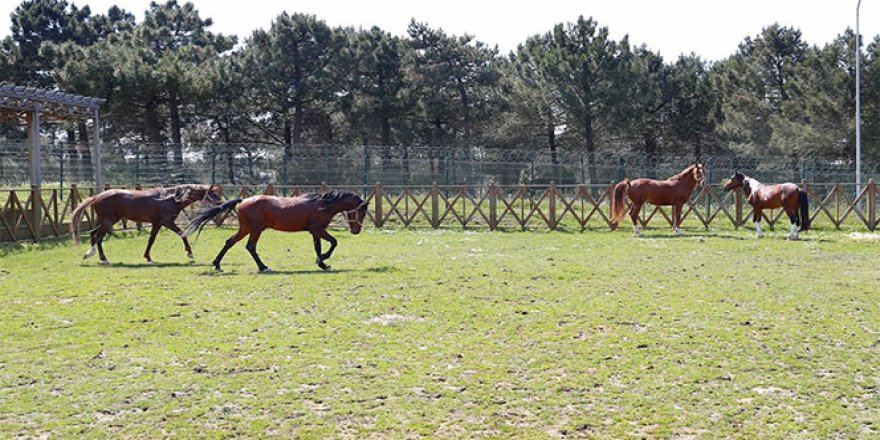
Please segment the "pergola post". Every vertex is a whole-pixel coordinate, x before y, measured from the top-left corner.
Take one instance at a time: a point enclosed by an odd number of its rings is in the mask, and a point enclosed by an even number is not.
[[[41,109],[39,103],[35,103],[32,111],[27,113],[29,145],[29,172],[31,196],[31,215],[35,241],[40,241],[42,229],[41,194],[41,184],[42,180],[41,169],[40,121],[40,113]]]

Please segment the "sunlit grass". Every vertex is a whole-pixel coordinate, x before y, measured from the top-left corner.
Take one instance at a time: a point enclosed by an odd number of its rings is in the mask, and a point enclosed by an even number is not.
[[[156,266],[141,260],[147,233],[119,233],[105,245],[111,266],[79,260],[86,247],[72,248],[66,241],[0,247],[0,437],[51,435],[58,438],[255,437],[558,437],[562,436],[647,437],[853,438],[877,436],[880,417],[880,308],[876,299],[880,282],[878,234],[818,230],[795,242],[785,241],[786,225],[758,241],[751,230],[690,228],[678,239],[666,228],[648,229],[646,239],[633,239],[631,231],[483,232],[446,230],[334,232],[340,242],[328,273],[316,269],[310,235],[266,232],[258,250],[275,273],[259,275],[242,242],[227,254],[224,273],[214,273],[208,264],[232,229],[207,230],[195,245],[196,261],[188,262],[178,237],[163,231],[153,250]]]

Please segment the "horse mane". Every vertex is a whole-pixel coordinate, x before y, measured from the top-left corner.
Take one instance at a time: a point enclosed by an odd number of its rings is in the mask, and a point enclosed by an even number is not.
[[[669,178],[670,180],[674,179],[678,179],[684,177],[689,173],[691,173],[693,169],[698,165],[694,164],[691,164],[683,170],[677,174],[676,174]]]
[[[347,191],[331,190],[323,193],[307,193],[302,196],[307,200],[317,200],[320,204],[322,208],[333,208],[336,204],[355,196],[356,198],[356,194]]]

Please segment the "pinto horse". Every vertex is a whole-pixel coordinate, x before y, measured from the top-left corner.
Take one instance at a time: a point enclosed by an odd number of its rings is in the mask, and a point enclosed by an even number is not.
[[[665,180],[659,180],[643,178],[631,180],[625,179],[614,186],[611,201],[611,223],[615,228],[626,213],[626,200],[631,201],[630,216],[632,220],[635,234],[641,237],[643,236],[638,225],[638,216],[642,206],[646,202],[656,205],[671,205],[673,210],[673,228],[677,236],[682,234],[680,224],[682,207],[689,199],[697,183],[705,185],[704,169],[702,164],[692,164],[679,173]]]
[[[257,254],[256,245],[263,231],[269,229],[290,232],[307,231],[312,234],[317,265],[324,271],[331,268],[323,262],[329,259],[337,245],[337,240],[325,230],[333,217],[340,212],[344,213],[352,234],[359,235],[367,210],[367,203],[354,193],[333,190],[325,193],[311,193],[291,198],[263,195],[254,196],[246,199],[233,199],[217,207],[207,208],[196,215],[187,228],[186,235],[190,235],[197,230],[201,230],[205,224],[217,215],[230,212],[239,204],[238,215],[239,230],[227,240],[224,246],[212,262],[216,270],[221,271],[220,263],[227,251],[240,240],[249,235],[246,248],[256,263],[260,272],[270,271]],[[325,254],[321,252],[321,239],[328,241],[331,246]]]
[[[753,208],[753,216],[758,238],[763,236],[760,222],[763,209],[772,209],[783,208],[788,215],[792,224],[787,239],[796,241],[799,237],[799,231],[807,231],[810,226],[809,204],[807,192],[793,183],[786,183],[771,185],[766,185],[737,171],[736,170],[724,186],[726,192],[742,186],[749,202]]]
[[[93,256],[97,250],[102,264],[108,264],[102,245],[103,237],[112,231],[113,225],[121,219],[152,224],[152,228],[147,246],[143,256],[148,262],[152,262],[150,250],[160,229],[164,226],[181,236],[188,257],[193,258],[192,249],[187,239],[174,221],[184,208],[198,201],[213,205],[220,203],[220,187],[215,185],[180,185],[169,188],[158,188],[146,190],[132,190],[112,189],[87,198],[78,205],[73,212],[69,231],[74,244],[79,244],[79,229],[82,215],[89,206],[93,207],[97,217],[97,226],[91,232],[91,248],[85,253],[83,260]]]

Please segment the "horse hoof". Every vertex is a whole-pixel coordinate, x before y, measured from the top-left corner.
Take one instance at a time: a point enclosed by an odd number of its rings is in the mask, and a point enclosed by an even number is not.
[[[105,266],[110,265],[110,262],[107,260],[102,260],[101,259],[100,264]]]
[[[259,272],[263,273],[267,273],[272,272],[271,268],[267,267],[265,267],[259,270],[261,271]]]
[[[188,253],[187,256],[190,259],[194,259],[194,255],[192,253]]]
[[[96,250],[94,246],[93,246],[84,254],[83,258],[84,260],[89,258],[95,255],[96,254]]]
[[[214,269],[217,272],[223,272],[223,271],[220,266],[215,266]]]
[[[324,271],[329,271],[333,268],[332,267],[328,265],[324,265],[320,268]]]

